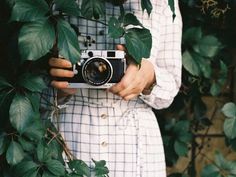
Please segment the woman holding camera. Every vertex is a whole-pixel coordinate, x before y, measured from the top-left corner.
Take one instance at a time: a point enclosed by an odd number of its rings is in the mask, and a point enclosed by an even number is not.
[[[178,91],[181,83],[181,45],[182,23],[177,1],[175,5],[176,18],[173,22],[172,13],[168,4],[168,0],[152,0],[153,8],[150,18],[146,13],[142,12],[139,0],[130,0],[124,4],[125,10],[132,12],[136,15],[146,28],[150,30],[153,38],[153,42],[150,59],[142,59],[140,68],[132,62],[127,62],[129,63],[122,79],[117,83],[106,89],[82,88],[68,88],[68,81],[61,81],[53,80],[50,85],[57,90],[57,107],[59,109],[59,118],[55,119],[54,107],[49,104],[53,98],[53,93],[49,90],[44,92],[42,98],[47,98],[42,100],[42,112],[51,116],[51,118],[57,125],[68,146],[76,157],[92,165],[91,159],[98,160],[106,160],[109,171],[109,176],[114,177],[165,177],[166,173],[165,160],[162,139],[157,121],[151,108],[160,109],[165,108],[170,105]],[[107,36],[106,32],[102,36],[100,32],[105,31],[107,27],[95,22],[83,19],[77,20],[70,19],[70,22],[78,26],[81,34],[84,36],[89,36],[85,50],[108,50],[110,49],[125,50],[125,45],[121,45],[122,41],[115,41]],[[65,77],[69,78],[74,77],[74,72],[67,69],[73,67],[68,60],[55,58],[51,58],[49,62],[50,68],[50,74],[54,77]],[[107,4],[104,22],[119,11],[117,7]],[[96,41],[90,43],[90,39]]]

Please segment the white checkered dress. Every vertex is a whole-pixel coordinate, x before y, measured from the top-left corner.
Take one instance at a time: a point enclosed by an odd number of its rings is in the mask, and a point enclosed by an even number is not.
[[[76,157],[92,165],[91,159],[100,160],[106,160],[110,173],[110,177],[166,177],[166,171],[163,145],[161,136],[156,118],[151,108],[161,109],[169,106],[177,93],[181,82],[181,43],[182,23],[179,11],[176,3],[176,18],[173,23],[171,12],[167,0],[151,0],[154,8],[150,17],[141,10],[140,0],[129,0],[125,5],[126,10],[134,13],[145,26],[150,29],[153,36],[153,46],[151,54],[150,61],[154,64],[156,76],[156,85],[153,89],[150,95],[140,95],[140,97],[129,101],[124,101],[119,97],[103,90],[85,89],[78,89],[78,92],[69,99],[60,100],[60,111],[59,118],[55,119],[53,102],[51,89],[46,90],[42,95],[41,104],[41,111],[52,119],[59,128],[69,147]],[[80,27],[80,33],[85,36],[89,36],[96,41],[87,47],[89,49],[114,49],[115,45],[120,43],[120,41],[111,39],[107,34],[107,27],[101,24],[83,19],[69,19],[70,22]],[[107,4],[106,9],[106,18],[101,20],[107,23],[109,17],[118,13],[119,8]]]

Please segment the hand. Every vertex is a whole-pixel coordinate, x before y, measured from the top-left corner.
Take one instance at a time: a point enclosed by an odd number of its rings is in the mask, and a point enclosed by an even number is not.
[[[73,71],[67,70],[68,69],[72,67],[72,63],[67,60],[60,58],[50,58],[49,60],[49,64],[51,68],[50,71],[50,75],[54,77],[67,77],[69,78],[74,76],[74,75]],[[69,95],[75,94],[77,90],[78,89],[68,88],[69,83],[66,81],[59,81],[53,80],[51,83],[51,85],[55,88],[59,89],[58,92],[58,97],[63,97]]]
[[[141,67],[139,68],[136,64],[132,63],[129,64],[125,73],[125,74],[119,83],[116,84],[107,90],[109,91],[120,96],[125,100],[129,100],[139,95],[144,89],[148,89],[155,81],[155,76],[154,69],[152,63],[145,59],[144,58],[141,62]],[[117,47],[118,50],[125,50],[125,46],[119,45]]]

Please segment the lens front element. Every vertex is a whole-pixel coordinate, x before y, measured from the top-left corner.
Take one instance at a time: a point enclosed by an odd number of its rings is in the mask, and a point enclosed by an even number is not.
[[[85,61],[82,68],[82,74],[83,78],[87,83],[95,86],[99,86],[104,84],[110,81],[111,78],[113,73],[112,65],[110,63],[106,58],[98,57],[93,57]]]

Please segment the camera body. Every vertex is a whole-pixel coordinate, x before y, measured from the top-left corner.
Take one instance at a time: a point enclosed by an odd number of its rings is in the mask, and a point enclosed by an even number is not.
[[[74,77],[72,78],[67,79],[69,83],[69,88],[97,88],[95,89],[104,88],[108,88],[115,84],[119,82],[123,76],[126,69],[125,51],[113,50],[84,50],[82,51],[81,52],[81,57],[80,61],[73,65],[73,67]]]

